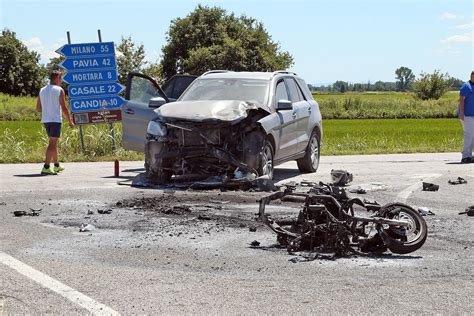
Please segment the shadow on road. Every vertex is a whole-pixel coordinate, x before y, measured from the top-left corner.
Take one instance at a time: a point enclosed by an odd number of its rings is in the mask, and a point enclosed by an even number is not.
[[[16,177],[42,177],[47,176],[49,175],[45,175],[37,173],[35,174],[23,174],[13,175]]]
[[[133,169],[125,169],[120,172],[138,172],[136,173],[144,172],[145,170],[145,168],[137,168]]]
[[[301,174],[298,169],[280,168],[276,168],[275,167],[274,172],[273,180],[276,182],[290,178],[297,176]]]

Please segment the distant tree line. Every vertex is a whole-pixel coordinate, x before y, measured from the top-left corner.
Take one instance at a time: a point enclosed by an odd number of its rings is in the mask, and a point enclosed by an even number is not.
[[[459,90],[464,81],[460,79],[452,77],[447,74],[442,74],[439,70],[435,70],[433,74],[422,73],[417,80],[415,76],[410,68],[404,66],[395,69],[396,81],[392,82],[377,81],[373,83],[369,82],[365,83],[352,83],[345,81],[339,80],[330,85],[315,86],[309,85],[310,90],[314,92],[336,92],[343,93],[348,92],[395,91],[404,92],[409,91],[413,92],[421,99],[437,99],[443,95],[447,90]]]

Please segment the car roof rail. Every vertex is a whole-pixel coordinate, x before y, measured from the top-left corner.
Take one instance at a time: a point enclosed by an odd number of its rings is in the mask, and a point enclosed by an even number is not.
[[[278,74],[289,74],[297,76],[297,74],[293,72],[285,71],[274,71],[273,73],[273,77],[274,76]]]
[[[211,70],[209,71],[208,71],[202,74],[201,76],[205,76],[209,74],[217,73],[221,73],[232,72],[228,70]]]

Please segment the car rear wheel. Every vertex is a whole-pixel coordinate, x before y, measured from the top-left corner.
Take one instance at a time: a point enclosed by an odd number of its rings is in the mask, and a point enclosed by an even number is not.
[[[304,157],[297,160],[298,169],[302,172],[307,173],[311,173],[316,172],[319,166],[320,156],[320,140],[315,130],[313,130],[307,147],[306,152]]]
[[[258,168],[258,172],[259,176],[262,176],[267,175],[271,180],[273,177],[273,162],[274,152],[273,147],[270,141],[269,140],[265,140],[264,145],[259,155],[260,158]]]

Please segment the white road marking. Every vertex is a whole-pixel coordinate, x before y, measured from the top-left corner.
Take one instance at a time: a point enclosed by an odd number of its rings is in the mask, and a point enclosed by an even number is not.
[[[87,310],[94,315],[119,315],[119,313],[107,306],[96,301],[89,297],[58,281],[24,263],[5,253],[0,251],[0,262],[45,287],[57,293],[65,298]]]
[[[397,195],[396,200],[399,202],[406,203],[411,194],[421,187],[421,181],[426,182],[432,181],[437,178],[443,175],[441,174],[426,174],[422,175],[418,175],[412,178],[417,178],[418,180],[417,182],[411,185],[402,191]]]

